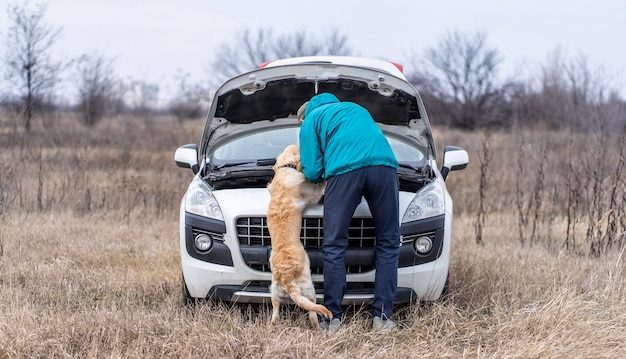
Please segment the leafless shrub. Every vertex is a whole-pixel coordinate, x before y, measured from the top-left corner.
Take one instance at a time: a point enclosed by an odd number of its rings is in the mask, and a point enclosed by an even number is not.
[[[40,149],[38,161],[38,173],[37,194],[37,210],[42,212],[43,208],[42,200],[43,192],[43,177],[42,164],[41,153],[41,149]]]
[[[599,256],[604,249],[605,232],[604,231],[604,221],[606,220],[605,201],[605,188],[603,183],[607,173],[606,167],[606,146],[607,134],[603,131],[594,136],[596,145],[595,151],[591,153],[586,157],[588,168],[587,175],[587,179],[588,223],[587,232],[586,236],[590,246],[591,255]]]
[[[574,168],[574,135],[572,130],[570,132],[568,147],[568,163],[566,180],[567,200],[567,226],[566,235],[564,243],[565,249],[572,250],[576,248],[576,228],[580,198],[580,182]]]
[[[177,92],[173,100],[170,101],[169,106],[170,111],[178,120],[180,124],[185,120],[194,119],[198,119],[202,117],[208,109],[210,99],[209,90],[208,88],[200,83],[191,84],[188,82],[190,75],[187,73],[179,73],[176,77],[178,85]]]
[[[517,163],[514,180],[509,185],[515,188],[513,199],[500,195],[499,201],[515,203],[517,214],[518,236],[520,243],[524,244],[531,240],[551,245],[552,238],[558,240],[564,248],[575,253],[588,253],[594,255],[600,255],[611,248],[624,229],[618,216],[612,216],[623,210],[621,205],[623,194],[623,165],[620,159],[622,149],[623,135],[605,133],[601,134],[581,133],[573,129],[567,136],[568,142],[564,142],[565,136],[561,133],[551,132],[545,135],[529,134],[525,130],[517,134]],[[558,226],[562,218],[564,222],[562,232],[555,230],[554,226]],[[495,194],[491,193],[487,197],[494,198]],[[589,245],[584,251],[582,245]]]
[[[450,32],[440,39],[436,47],[426,49],[423,56],[416,56],[414,67],[421,70],[409,76],[413,84],[421,91],[431,96],[435,103],[434,108],[443,111],[443,118],[449,118],[451,126],[463,129],[474,130],[490,123],[496,103],[500,94],[495,82],[498,66],[501,60],[497,50],[488,47],[486,34],[479,32],[471,35],[458,31]]]
[[[542,207],[542,198],[545,194],[544,192],[545,168],[548,163],[548,144],[550,140],[549,136],[540,143],[539,153],[543,156],[534,162],[538,167],[535,179],[532,201],[529,205],[529,209],[533,210],[532,227],[530,237],[535,241],[537,237],[537,228],[543,218],[541,211]]]
[[[518,228],[519,240],[522,245],[525,245],[526,241],[525,230],[528,220],[528,216],[525,203],[527,196],[523,188],[522,181],[526,175],[524,163],[525,156],[523,151],[524,145],[524,136],[522,132],[519,131],[517,164],[517,170],[515,178],[516,198],[516,204],[518,215]]]
[[[478,244],[483,244],[483,228],[485,224],[485,218],[487,210],[487,182],[489,166],[491,159],[489,136],[489,126],[484,126],[483,131],[482,149],[481,156],[479,156],[480,170],[479,191],[478,189],[479,197],[478,212],[475,226],[476,242]]]
[[[556,48],[548,57],[546,62],[542,67],[540,77],[540,83],[536,91],[535,116],[539,116],[541,121],[553,128],[567,128],[572,127],[580,131],[595,132],[608,129],[618,129],[624,126],[623,106],[619,105],[619,96],[616,89],[612,84],[611,76],[605,73],[602,68],[593,69],[585,55],[581,54],[572,59],[567,59],[560,48]],[[616,114],[622,112],[621,116]]]
[[[78,60],[76,68],[77,77],[76,84],[78,92],[78,109],[83,124],[87,126],[93,126],[105,116],[114,113],[115,93],[115,88],[118,83],[115,77],[113,69],[112,61],[99,54],[85,55]]]
[[[623,197],[624,188],[626,184],[624,181],[624,172],[626,165],[626,128],[625,126],[621,139],[621,143],[619,147],[619,157],[615,166],[613,178],[611,182],[609,197],[609,206],[607,215],[606,238],[606,247],[610,248],[616,245],[622,245],[622,242],[625,235],[624,231],[626,227],[622,226],[622,233],[620,233],[618,218],[624,217],[625,213],[624,203],[626,198],[619,199],[620,194]],[[622,187],[622,193],[618,190]]]
[[[0,158],[0,218],[4,214],[6,210],[13,208],[15,201],[19,197],[16,192],[17,184],[19,180],[18,170],[17,169],[15,163],[11,163],[16,159],[10,157],[8,158]],[[8,139],[15,139],[15,137],[10,134],[0,134],[0,142],[5,142],[7,146],[1,146],[0,152],[11,153],[15,146],[15,142]],[[0,113],[0,131],[2,128],[1,126],[4,121],[4,115]]]
[[[544,186],[545,175],[544,170],[548,160],[548,148],[547,144],[549,140],[542,137],[535,150],[528,144],[524,143],[524,135],[520,134],[518,154],[518,161],[516,177],[516,201],[518,213],[518,227],[519,239],[523,246],[528,243],[532,246],[534,242],[538,240],[537,232],[539,224],[543,223],[542,202],[545,195]],[[525,180],[533,185],[530,187],[524,185]]]

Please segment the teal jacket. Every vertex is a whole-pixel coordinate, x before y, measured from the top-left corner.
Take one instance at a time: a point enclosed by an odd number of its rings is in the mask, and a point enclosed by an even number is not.
[[[322,93],[311,98],[304,114],[304,121],[301,126],[299,137],[302,169],[307,180],[315,183],[319,183],[333,176],[343,174],[361,168],[372,166],[386,166],[398,169],[397,160],[386,138],[367,110],[355,103],[349,102],[341,102],[331,93]]]

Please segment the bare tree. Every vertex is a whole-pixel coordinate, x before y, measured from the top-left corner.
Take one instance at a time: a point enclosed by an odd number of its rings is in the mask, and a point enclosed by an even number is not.
[[[255,68],[270,57],[270,41],[267,37],[271,37],[271,30],[260,29],[256,35],[252,35],[250,30],[246,29],[241,36],[235,43],[231,44],[227,42],[222,43],[218,52],[214,60],[211,65],[219,80],[232,77],[236,75]]]
[[[601,68],[592,69],[586,56],[581,54],[570,60],[566,59],[561,49],[557,47],[548,57],[547,61],[541,68],[541,72],[538,77],[540,81],[537,91],[539,98],[536,106],[542,121],[554,128],[569,126],[584,130],[619,130],[624,124],[623,111],[619,111],[615,105],[619,96],[615,87],[611,85],[611,77],[604,73]]]
[[[324,53],[330,55],[344,56],[348,56],[352,55],[352,51],[347,45],[347,37],[340,34],[338,30],[334,29],[326,39],[325,43],[324,41],[325,46],[322,54]]]
[[[321,40],[309,38],[304,30],[274,38],[272,31],[267,29],[260,29],[254,34],[250,29],[246,29],[235,42],[226,42],[221,45],[215,59],[211,64],[212,72],[216,74],[218,82],[247,71],[253,70],[266,61],[289,57],[320,55],[350,55],[353,51],[346,46],[347,38],[334,29],[327,38]]]
[[[78,108],[83,124],[89,126],[93,126],[106,115],[114,111],[115,95],[116,86],[118,81],[114,74],[112,61],[99,54],[83,55],[77,62],[77,78],[78,102]]]
[[[62,28],[55,28],[45,24],[43,20],[46,10],[46,4],[36,4],[32,9],[27,2],[21,5],[8,5],[7,11],[9,19],[12,23],[5,38],[6,49],[5,62],[5,76],[22,104],[25,118],[25,127],[28,131],[37,104],[45,100],[46,96],[51,94],[62,66],[61,62],[52,60],[52,48],[60,36]]]
[[[209,91],[207,87],[199,83],[191,84],[188,81],[190,74],[179,72],[175,77],[178,84],[178,88],[177,93],[169,105],[170,110],[177,118],[179,122],[181,122],[186,119],[198,118],[203,115],[209,102]]]
[[[487,121],[492,101],[499,95],[499,90],[496,86],[495,82],[497,67],[501,60],[496,50],[487,48],[485,34],[477,33],[472,36],[457,31],[449,33],[441,39],[436,47],[426,49],[424,57],[425,63],[415,66],[419,71],[411,76],[411,80],[417,88],[431,94],[442,103],[437,107],[446,112],[452,126],[467,129],[474,129]]]

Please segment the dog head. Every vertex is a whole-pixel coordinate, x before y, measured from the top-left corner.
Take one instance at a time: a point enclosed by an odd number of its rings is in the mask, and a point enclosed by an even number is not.
[[[300,160],[299,146],[293,144],[286,147],[281,154],[279,154],[273,167],[274,171],[278,170],[279,168],[286,167],[290,167],[294,166],[298,171],[302,171]]]

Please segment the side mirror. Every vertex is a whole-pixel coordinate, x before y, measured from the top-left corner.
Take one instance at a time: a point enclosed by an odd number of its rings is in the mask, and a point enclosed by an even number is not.
[[[448,174],[450,171],[459,170],[465,169],[469,161],[468,153],[463,149],[459,147],[453,146],[446,146],[444,149],[443,162],[443,166],[441,170],[441,173],[444,180],[446,179]]]
[[[177,148],[174,157],[174,159],[178,167],[187,168],[191,168],[195,176],[199,171],[198,158],[198,146],[195,144],[188,144]]]

